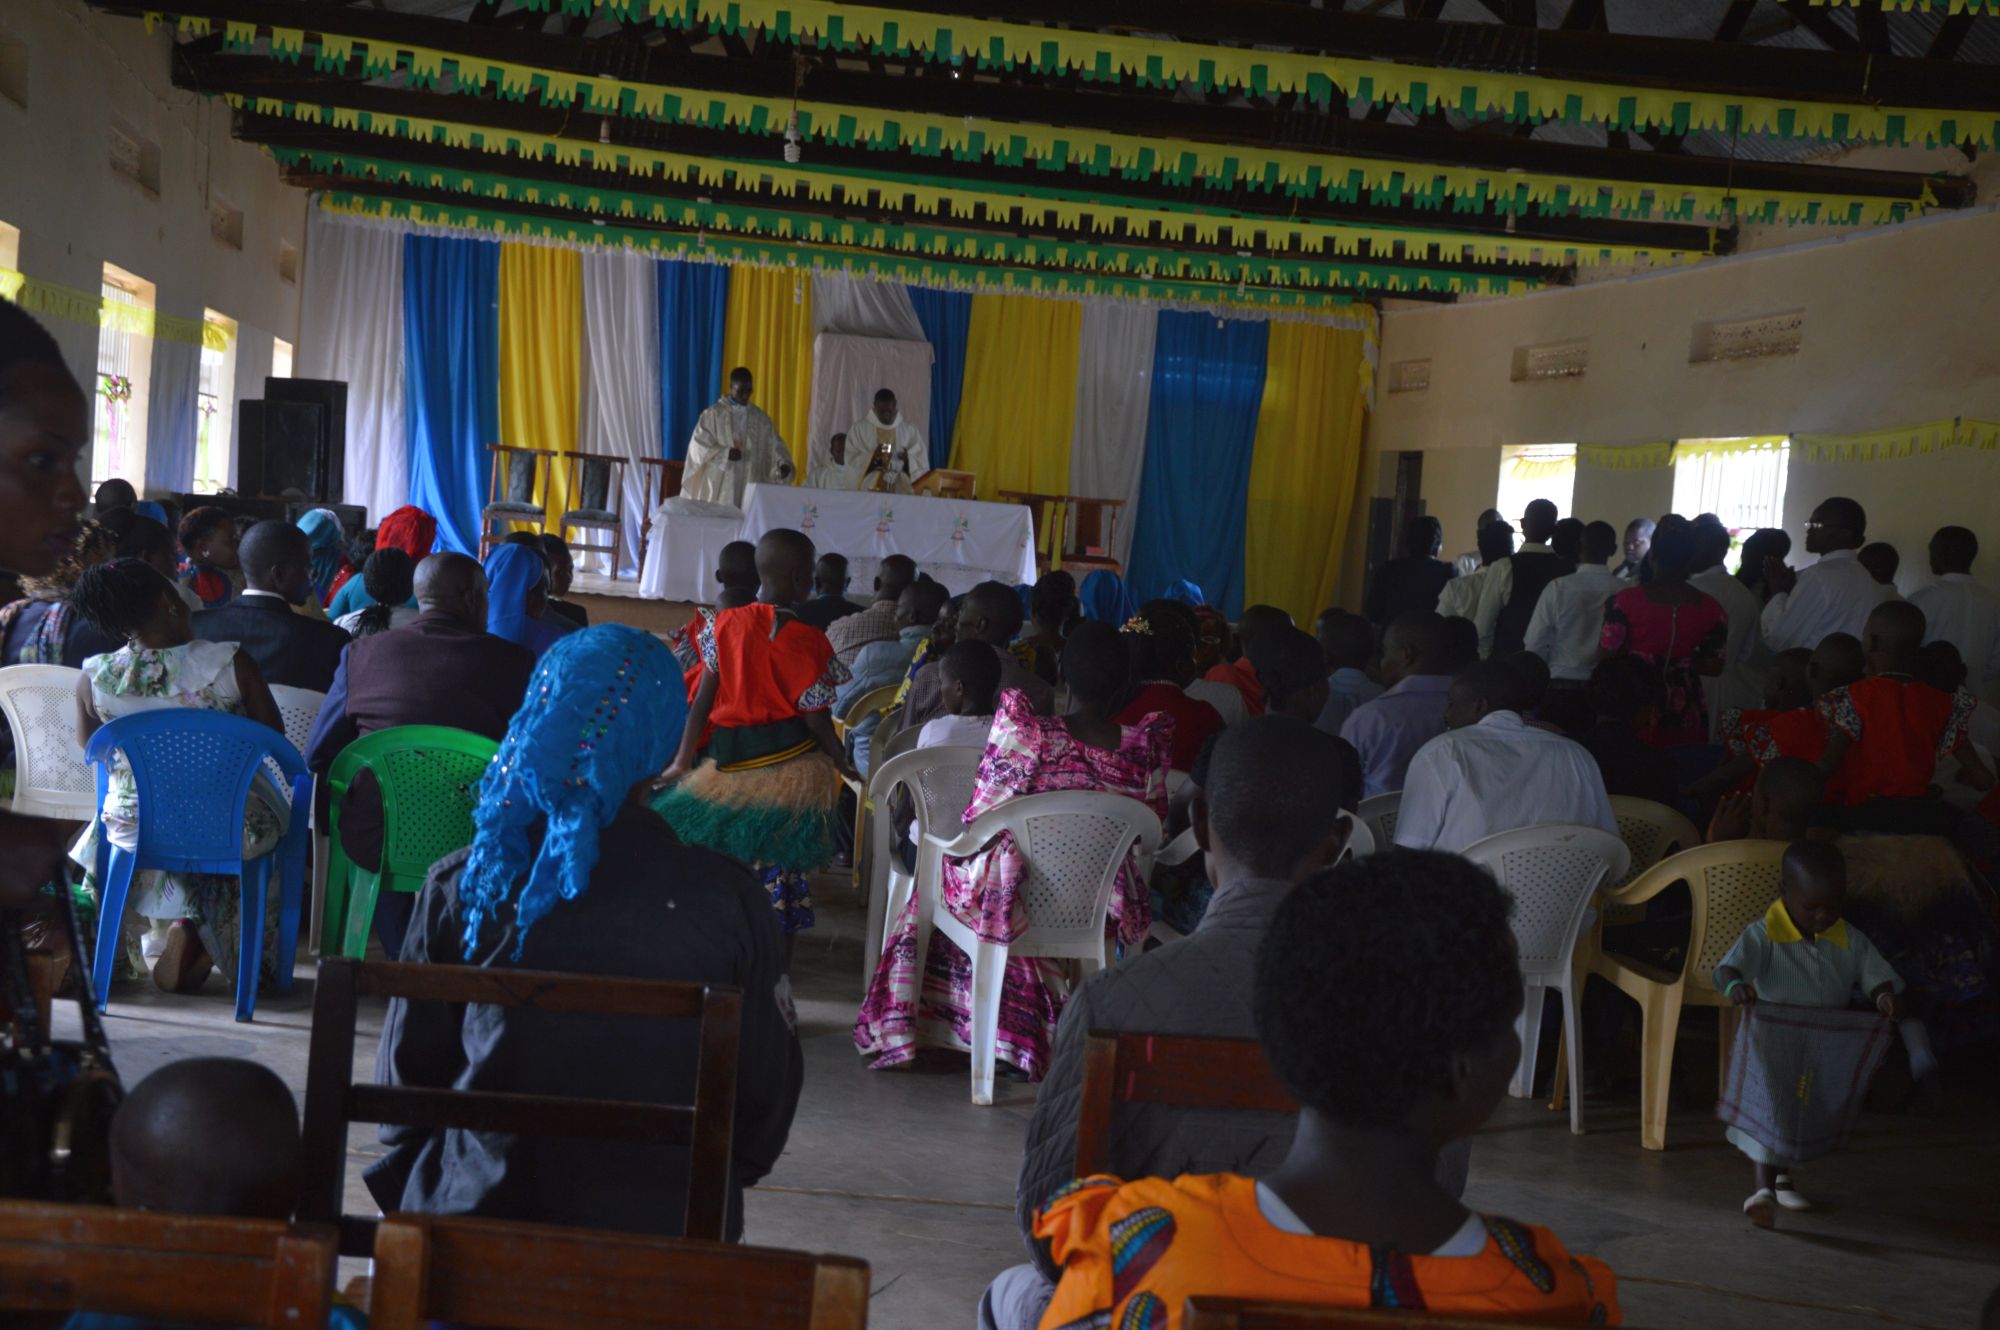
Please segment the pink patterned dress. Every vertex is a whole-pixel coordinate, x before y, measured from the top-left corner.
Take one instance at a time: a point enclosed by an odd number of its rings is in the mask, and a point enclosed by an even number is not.
[[[1099,791],[1136,797],[1164,819],[1173,721],[1160,712],[1122,729],[1116,750],[1097,749],[1074,740],[1062,719],[1036,716],[1023,692],[1009,689],[1000,698],[965,823],[1015,796],[1062,791]],[[876,1070],[908,1063],[920,1042],[964,1049],[970,1047],[972,999],[970,958],[939,932],[930,939],[920,995],[916,973],[916,905],[913,901],[897,922],[862,1004],[853,1035],[856,1046]],[[945,907],[983,939],[1007,943],[1025,931],[1029,921],[1018,893],[1026,865],[1010,833],[1004,832],[968,859],[945,859],[942,892]],[[1072,982],[1064,961],[1011,957],[1005,968],[997,1034],[997,1056],[1039,1081],[1046,1068],[1055,1027]],[[1121,947],[1135,947],[1145,939],[1151,925],[1150,894],[1136,863],[1128,857],[1110,897],[1107,931]]]

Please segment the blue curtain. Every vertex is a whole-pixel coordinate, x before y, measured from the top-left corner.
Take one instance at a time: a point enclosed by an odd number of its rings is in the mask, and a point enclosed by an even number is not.
[[[1214,315],[1166,311],[1159,313],[1137,522],[1127,577],[1140,600],[1164,596],[1184,578],[1206,589],[1213,603],[1232,619],[1243,609],[1246,508],[1255,435],[1265,376],[1268,325],[1262,321],[1218,320]]]
[[[729,267],[714,263],[662,260],[657,263],[662,439],[666,458],[683,460],[698,415],[721,394],[725,325],[728,297]]]
[[[498,442],[498,351],[499,245],[483,240],[406,236],[403,279],[410,502],[437,517],[439,548],[475,554],[480,536],[481,513],[491,472],[486,445]]]
[[[946,467],[950,457],[953,432],[962,394],[972,301],[972,293],[911,287],[907,289],[924,334],[933,347],[934,358],[931,370],[931,395],[927,436],[931,467]]]

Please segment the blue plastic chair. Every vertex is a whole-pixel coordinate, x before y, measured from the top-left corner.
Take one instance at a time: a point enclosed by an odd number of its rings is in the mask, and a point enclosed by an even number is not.
[[[113,719],[92,735],[85,756],[95,766],[98,804],[102,809],[113,752],[123,751],[133,773],[138,794],[139,844],[134,852],[111,847],[100,829],[96,871],[102,895],[93,970],[100,1010],[105,1009],[123,916],[135,870],[149,869],[239,877],[241,884],[236,1020],[252,1020],[260,968],[267,887],[272,860],[279,861],[281,894],[279,992],[290,992],[303,894],[312,781],[301,756],[280,733],[242,716],[189,708],[165,707]],[[291,785],[291,812],[287,831],[273,852],[246,862],[241,851],[244,810],[255,775],[269,758]]]

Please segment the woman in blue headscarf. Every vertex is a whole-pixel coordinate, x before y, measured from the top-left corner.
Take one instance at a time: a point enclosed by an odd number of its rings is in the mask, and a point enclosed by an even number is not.
[[[521,544],[501,544],[488,557],[484,566],[488,580],[488,632],[529,648],[539,656],[574,627],[569,622],[543,617],[547,601],[548,573],[547,563],[537,549]]]
[[[312,509],[299,518],[295,524],[307,535],[311,548],[311,581],[318,600],[323,607],[335,589],[345,556],[344,535],[338,516],[328,509]]]
[[[1084,617],[1119,628],[1136,612],[1137,604],[1121,576],[1106,569],[1098,569],[1085,576],[1078,592]]]
[[[608,624],[568,635],[544,655],[497,755],[479,785],[473,845],[438,862],[418,898],[402,960],[736,986],[743,992],[727,1234],[741,1235],[741,1189],[766,1175],[783,1150],[802,1081],[802,1061],[773,910],[760,880],[736,860],[683,843],[643,801],[679,747],[687,715],[686,687],[674,653],[648,632]],[[687,1172],[686,1147],[405,1128],[385,1129],[386,1155],[365,1178],[384,1211],[448,1212],[671,1235],[682,1234]],[[397,1001],[387,1009],[380,1062],[389,1083],[651,1103],[692,1103],[697,1056],[696,1023],[628,1017],[565,1017],[531,1009]]]

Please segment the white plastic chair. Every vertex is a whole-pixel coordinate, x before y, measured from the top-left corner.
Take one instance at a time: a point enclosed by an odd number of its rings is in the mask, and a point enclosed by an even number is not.
[[[1074,959],[1086,975],[1106,965],[1105,928],[1110,898],[1119,870],[1135,845],[1149,854],[1161,839],[1158,817],[1143,802],[1123,795],[1092,791],[1067,791],[1022,796],[1008,800],[978,817],[953,839],[928,834],[920,844],[917,886],[924,907],[919,911],[915,971],[921,986],[933,926],[966,952],[971,962],[973,1038],[971,1052],[972,1101],[979,1106],[992,1104],[998,1014],[1005,965],[1012,956]],[[965,858],[977,853],[1004,830],[1010,832],[1027,866],[1019,891],[1029,919],[1028,928],[1010,944],[987,943],[943,907],[941,894],[944,857]]]
[[[1571,1084],[1581,1085],[1581,1045],[1577,998],[1580,987],[1572,978],[1572,963],[1578,937],[1597,890],[1609,881],[1624,877],[1631,855],[1623,841],[1599,829],[1574,825],[1542,825],[1496,834],[1467,847],[1462,856],[1489,869],[1515,900],[1512,922],[1525,989],[1524,1005],[1516,1020],[1523,1051],[1509,1092],[1516,1097],[1530,1097],[1533,1091],[1545,993],[1554,988],[1561,996]],[[1582,1134],[1580,1095],[1571,1094],[1571,1131]]]
[[[286,738],[303,757],[314,724],[325,699],[325,693],[285,685],[271,684],[270,689],[281,713]],[[312,869],[311,900],[313,908],[308,909],[308,948],[314,956],[320,955],[324,912],[317,906],[325,899],[327,864],[329,851],[328,840],[309,807],[306,811],[312,823]]]
[[[1343,815],[1347,823],[1349,835],[1339,861],[1367,857],[1388,846],[1378,844],[1370,824],[1362,817],[1357,808],[1357,812]]]
[[[908,789],[914,809],[916,845],[931,833],[956,835],[973,794],[983,747],[968,745],[952,745],[916,749],[880,763],[869,776],[867,795],[873,806],[869,823],[870,837],[867,938],[873,945],[863,947],[864,993],[896,922],[914,893],[915,874],[904,871],[894,852],[898,828],[889,810],[896,789]]]
[[[1606,891],[1618,890],[1665,858],[1704,843],[1704,838],[1691,820],[1677,810],[1650,800],[1629,796],[1614,796],[1608,800],[1621,837],[1630,852],[1630,864],[1627,872],[1606,884]]]
[[[1394,845],[1394,833],[1402,798],[1402,791],[1397,790],[1363,799],[1357,806],[1356,815],[1370,829],[1375,847],[1386,849]]]
[[[12,734],[15,754],[15,788],[10,808],[17,814],[77,821],[93,821],[97,812],[94,775],[77,736],[76,690],[81,670],[52,664],[23,664],[0,669],[0,705]]]

